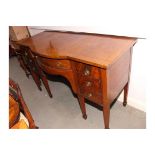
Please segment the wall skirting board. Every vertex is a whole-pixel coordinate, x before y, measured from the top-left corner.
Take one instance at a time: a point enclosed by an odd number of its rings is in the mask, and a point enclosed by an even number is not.
[[[129,96],[128,98],[128,102],[127,105],[131,106],[139,110],[146,112],[146,103],[142,103],[142,102],[135,99]],[[118,99],[118,101],[123,102],[123,95],[122,93]]]

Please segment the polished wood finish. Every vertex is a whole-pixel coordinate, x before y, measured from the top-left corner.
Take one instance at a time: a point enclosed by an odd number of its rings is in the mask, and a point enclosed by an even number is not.
[[[16,43],[20,45],[25,45],[30,47],[34,54],[38,55],[38,60],[41,67],[47,73],[56,75],[60,75],[68,79],[72,87],[73,91],[77,94],[82,112],[83,117],[86,118],[85,98],[98,104],[103,107],[103,113],[105,128],[109,129],[110,111],[110,107],[111,103],[115,100],[124,88],[125,97],[124,102],[127,102],[128,82],[129,82],[131,63],[131,50],[138,38],[127,37],[123,37],[107,35],[87,34],[82,33],[66,32],[50,31],[52,32],[43,32],[32,37],[18,42]]]
[[[130,48],[129,50],[125,52],[119,60],[115,63],[107,70],[109,78],[108,76],[108,92],[109,100],[110,104],[118,95],[118,92],[121,92],[127,83],[128,82],[129,74],[129,69],[131,56],[130,53]]]
[[[127,104],[127,99],[129,86],[129,82],[125,85],[124,90],[124,95],[123,106],[126,106]]]
[[[9,97],[9,128],[10,128],[16,124],[19,119],[20,112],[19,105],[10,95]]]
[[[71,65],[69,60],[64,60],[66,59],[62,60],[58,59],[58,60],[53,59],[51,62],[51,59],[43,58],[39,57],[41,58],[39,58],[42,63],[43,64],[47,66],[49,66],[53,68],[60,69],[71,69]]]
[[[78,99],[79,99],[80,106],[82,113],[84,119],[88,119],[87,118],[86,110],[84,97],[83,97],[80,95],[78,95]]]
[[[12,97],[14,101],[14,105],[18,103],[18,105],[16,105],[16,109],[18,106],[21,113],[22,112],[27,119],[29,123],[29,128],[32,129],[38,128],[35,124],[32,116],[25,102],[20,89],[19,85],[16,83],[11,79],[9,79],[9,95],[11,99]],[[14,123],[10,124],[9,123],[9,127],[13,127],[11,126],[14,125]],[[18,111],[17,111],[18,113],[20,112]],[[11,101],[10,99],[9,101]]]
[[[131,48],[130,51],[130,56],[129,69],[128,77],[128,81],[124,88],[124,95],[123,106],[126,106],[127,104],[127,100],[129,88],[130,78],[131,70],[132,58],[132,54],[133,48]]]
[[[122,55],[125,52],[131,47],[135,44],[136,40],[135,38],[123,37],[114,36],[102,35],[95,35],[85,34],[75,33],[55,32],[43,32],[36,35],[29,39],[26,39],[19,41],[19,44],[25,45],[30,47],[33,52],[43,57],[50,58],[66,58],[72,60],[89,64],[103,68],[107,68],[112,64],[118,60]]]
[[[43,70],[47,73],[49,74],[60,75],[64,77],[70,82],[73,92],[76,93],[77,91],[77,85],[75,83],[74,77],[74,73],[72,69],[72,66],[70,60],[62,59],[53,59],[43,58],[38,56],[38,58],[39,64],[42,69]],[[56,62],[60,62],[61,63],[56,63]],[[62,65],[57,65],[57,64],[61,64]]]
[[[22,119],[20,120],[12,127],[10,128],[13,129],[29,129],[28,124],[27,126],[26,122]]]
[[[100,104],[102,103],[101,88],[100,71],[101,70],[97,67],[96,67],[89,65],[81,63],[79,63],[75,62],[75,73],[77,77],[77,82],[80,87],[79,88],[79,94],[85,98],[94,102],[98,104]]]
[[[16,51],[18,59],[20,63],[20,65],[24,70],[28,78],[31,74],[39,90],[42,90],[41,85],[41,81],[42,81],[50,97],[52,97],[52,96],[48,83],[46,76],[39,65],[37,58],[37,56],[36,56],[32,53],[30,48],[26,46],[21,46],[20,44],[20,50],[18,50]]]

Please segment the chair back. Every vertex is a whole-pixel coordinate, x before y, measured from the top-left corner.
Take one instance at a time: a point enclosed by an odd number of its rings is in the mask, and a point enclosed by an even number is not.
[[[9,95],[17,102],[18,102],[20,109],[20,110],[24,115],[27,119],[29,123],[29,128],[37,128],[35,124],[32,116],[25,102],[20,89],[19,85],[10,78],[9,81]]]

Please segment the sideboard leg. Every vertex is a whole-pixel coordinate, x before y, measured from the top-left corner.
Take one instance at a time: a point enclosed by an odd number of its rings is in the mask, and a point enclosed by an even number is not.
[[[85,106],[85,102],[84,97],[78,96],[80,106],[82,113],[84,119],[87,119],[86,109]]]
[[[123,106],[126,106],[127,105],[127,101],[128,93],[129,83],[127,83],[124,88],[124,95]]]
[[[109,124],[110,112],[110,108],[109,104],[105,104],[103,108],[103,113],[104,121],[105,129],[109,129]]]

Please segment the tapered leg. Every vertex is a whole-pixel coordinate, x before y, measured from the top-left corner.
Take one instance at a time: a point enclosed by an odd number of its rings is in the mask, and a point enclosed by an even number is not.
[[[52,96],[49,86],[48,82],[45,75],[42,75],[41,78],[44,85],[50,97],[52,98]]]
[[[21,57],[22,56],[17,55],[17,57],[21,67],[25,72],[27,77],[29,78],[30,73],[29,72],[26,66]]]
[[[103,115],[104,119],[105,129],[109,129],[109,125],[110,111],[110,105],[109,104],[105,104],[103,108]]]
[[[78,96],[79,102],[81,108],[82,114],[84,119],[87,119],[86,109],[85,106],[85,102],[84,97],[80,96]]]
[[[42,91],[40,78],[39,78],[37,74],[32,71],[31,70],[31,74],[39,90]]]
[[[127,83],[124,88],[124,95],[123,106],[126,106],[127,104],[128,91],[129,87],[129,83]]]
[[[42,81],[50,97],[52,98],[52,96],[49,86],[46,76],[37,63],[36,65],[38,72],[39,75],[38,75]],[[37,60],[37,59],[36,58],[36,60]]]

